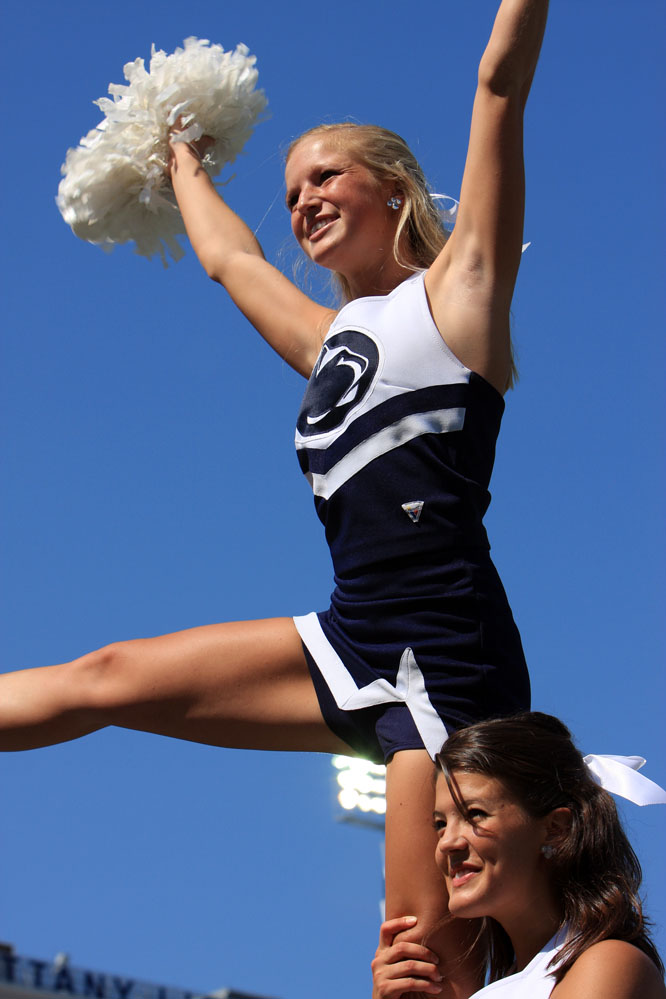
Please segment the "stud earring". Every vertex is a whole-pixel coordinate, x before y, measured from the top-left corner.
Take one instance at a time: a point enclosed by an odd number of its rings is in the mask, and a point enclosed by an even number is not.
[[[387,202],[387,206],[394,210],[398,210],[402,207],[403,200],[401,197],[393,195],[389,198]]]
[[[552,859],[555,854],[555,848],[550,844],[544,844],[541,848],[541,852],[545,859],[548,860]]]

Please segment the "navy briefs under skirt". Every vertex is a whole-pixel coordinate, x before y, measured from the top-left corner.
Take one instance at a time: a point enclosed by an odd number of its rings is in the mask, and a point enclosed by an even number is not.
[[[530,683],[521,642],[501,581],[487,551],[476,550],[447,554],[443,565],[441,553],[429,563],[395,559],[354,576],[338,577],[329,610],[293,618],[301,638],[323,716],[330,729],[358,754],[376,762],[387,762],[396,751],[425,747],[433,758],[451,731],[483,719],[530,709]]]

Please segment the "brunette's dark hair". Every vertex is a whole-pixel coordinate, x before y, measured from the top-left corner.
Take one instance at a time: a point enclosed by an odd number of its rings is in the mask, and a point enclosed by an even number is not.
[[[562,907],[562,925],[568,928],[567,940],[558,955],[554,980],[558,983],[583,951],[604,938],[628,941],[649,956],[663,975],[664,967],[650,936],[639,893],[642,875],[640,864],[622,828],[613,798],[594,781],[566,726],[556,717],[538,712],[527,712],[513,716],[481,722],[450,734],[437,759],[457,807],[464,813],[466,807],[455,782],[455,772],[480,774],[498,779],[527,813],[540,819],[558,807],[568,807],[572,815],[570,830],[565,834],[548,863]],[[495,920],[487,918],[483,930],[487,945],[487,968],[491,982],[508,975],[515,956],[507,934]]]

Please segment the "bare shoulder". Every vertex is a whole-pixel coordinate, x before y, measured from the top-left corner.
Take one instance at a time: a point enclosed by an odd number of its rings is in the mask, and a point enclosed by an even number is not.
[[[513,285],[502,290],[498,283],[487,279],[472,265],[468,265],[463,254],[456,253],[456,235],[455,230],[438,257],[427,271],[425,279],[425,288],[432,317],[446,344],[462,363],[494,385],[502,395],[506,389],[512,362],[510,327],[510,308]]]
[[[584,996],[588,999],[656,999],[665,999],[666,988],[657,968],[648,956],[632,944],[617,940],[605,940],[591,946],[576,961],[561,982],[552,990],[551,999],[579,999]]]

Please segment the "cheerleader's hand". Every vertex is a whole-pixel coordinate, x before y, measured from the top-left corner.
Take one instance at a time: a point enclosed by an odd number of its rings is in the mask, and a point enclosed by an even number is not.
[[[170,155],[167,170],[169,176],[174,160],[174,145],[184,145],[201,164],[208,149],[215,144],[215,139],[208,135],[203,135],[198,139],[185,142],[173,141],[186,127],[183,122],[181,115],[169,131],[169,139]]]
[[[437,996],[442,992],[442,978],[437,969],[438,956],[426,947],[419,944],[403,940],[394,943],[394,938],[402,931],[413,928],[417,921],[416,917],[408,916],[385,921],[380,928],[379,945],[372,963],[373,983],[372,999],[398,999],[407,993],[416,992]]]

